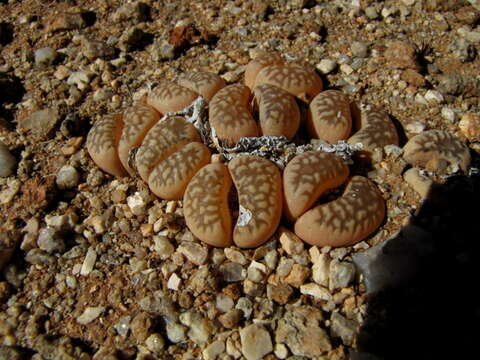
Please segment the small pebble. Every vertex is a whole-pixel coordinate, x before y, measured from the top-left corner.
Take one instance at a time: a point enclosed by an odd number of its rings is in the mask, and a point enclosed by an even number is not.
[[[87,275],[93,270],[97,258],[97,254],[95,250],[91,247],[89,247],[80,271],[80,275],[86,276]]]
[[[203,355],[203,359],[208,360],[213,360],[218,359],[218,356],[225,352],[225,342],[220,340],[217,340],[208,345],[203,351],[202,354]]]
[[[379,15],[375,7],[371,6],[370,6],[365,9],[365,14],[368,18],[372,20],[377,19]]]
[[[12,155],[6,145],[1,141],[0,142],[0,177],[7,177],[13,175],[17,164],[16,158]]]
[[[65,245],[63,239],[61,238],[56,230],[50,227],[47,227],[40,230],[37,241],[38,247],[43,250],[49,253],[60,252],[65,249]]]
[[[368,47],[364,42],[358,41],[356,41],[352,43],[351,48],[352,54],[357,57],[364,58],[366,58],[368,54]]]
[[[79,324],[86,325],[98,318],[103,312],[104,312],[105,308],[104,306],[99,306],[97,307],[89,307],[85,308],[84,312],[79,316],[76,319]]]
[[[88,88],[92,77],[93,77],[93,74],[89,72],[85,71],[78,71],[71,73],[67,80],[67,84],[71,85],[75,85],[79,90],[84,90]]]
[[[335,60],[329,59],[322,59],[316,66],[317,69],[323,74],[328,74],[332,72],[337,66],[337,62]]]
[[[480,141],[480,115],[476,113],[465,113],[461,118],[458,124],[458,126],[462,134],[470,141]]]
[[[36,65],[48,65],[52,63],[56,58],[57,54],[56,50],[50,47],[46,47],[36,50],[34,56]]]
[[[240,335],[242,347],[241,348],[242,353],[247,360],[258,360],[262,359],[265,355],[273,351],[273,347],[270,335],[262,326],[254,324],[247,326],[240,330]]]
[[[447,107],[443,107],[441,110],[441,114],[444,119],[451,123],[454,123],[456,119],[456,115],[455,111]]]
[[[424,96],[425,98],[428,102],[437,103],[441,103],[444,101],[444,97],[443,96],[440,92],[433,90],[428,90],[425,94]]]
[[[162,351],[165,346],[165,341],[161,335],[157,333],[153,333],[155,334],[151,334],[145,341],[145,344],[148,349],[149,350],[154,353],[158,355]]]
[[[409,132],[414,134],[418,134],[424,131],[426,127],[427,126],[423,123],[419,121],[415,121],[415,122],[407,124],[405,127],[405,129]]]
[[[79,179],[80,177],[78,172],[73,166],[69,165],[66,165],[61,168],[57,174],[56,181],[57,186],[61,189],[69,189],[73,188],[78,185]]]
[[[354,278],[355,274],[355,268],[353,264],[349,262],[344,262],[333,260],[330,264],[329,283],[329,287],[330,291],[332,291],[343,288],[347,287]]]

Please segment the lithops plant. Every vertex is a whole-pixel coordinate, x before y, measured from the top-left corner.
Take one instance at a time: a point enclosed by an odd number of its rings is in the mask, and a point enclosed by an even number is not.
[[[284,209],[286,217],[291,221],[295,220],[312,207],[319,197],[328,190],[336,188],[345,182],[349,174],[349,168],[342,159],[331,153],[320,152],[316,151],[310,151],[299,155],[289,162],[283,173],[283,180],[285,204]]]
[[[257,75],[255,79],[255,87],[264,84],[269,84],[278,87],[303,100],[308,102],[319,93],[322,91],[323,87],[321,79],[312,69],[301,66],[295,63],[291,64],[286,63],[282,65],[273,65],[263,68]]]
[[[122,114],[109,115],[98,120],[90,130],[87,141],[87,149],[95,163],[105,171],[115,176],[133,175],[138,172],[140,176],[157,196],[167,199],[180,199],[191,177],[202,167],[210,162],[210,150],[203,144],[196,129],[182,117],[167,117],[163,120],[159,121],[162,114],[181,110],[188,106],[201,94],[207,101],[226,84],[219,76],[211,73],[188,73],[179,78],[178,83],[164,81],[147,96],[146,104],[137,104],[129,108]]]
[[[456,167],[466,171],[470,164],[471,159],[469,149],[459,138],[447,131],[437,130],[428,130],[411,138],[404,147],[404,159],[413,166],[424,168],[430,171],[441,173],[452,172],[447,170],[455,170]]]
[[[320,93],[315,97],[309,105],[307,120],[306,124],[311,137],[321,139],[329,142],[334,143],[340,140],[344,140],[348,138],[351,132],[352,126],[352,120],[349,101],[347,96],[341,92],[336,90],[328,90]]]
[[[246,155],[235,158],[227,166],[219,163],[207,165],[193,177],[185,192],[184,203],[184,213],[187,226],[201,240],[211,245],[223,247],[229,246],[233,243],[237,246],[243,248],[251,248],[263,244],[275,231],[280,221],[282,210],[282,194],[281,177],[279,169],[270,161],[257,156]],[[233,181],[238,194],[238,210],[239,214],[235,225],[232,230],[232,212],[228,204],[228,194]]]
[[[342,196],[338,199],[328,203],[316,206],[299,217],[294,226],[295,233],[303,240],[311,245],[322,246],[347,246],[355,244],[365,238],[377,229],[381,224],[385,217],[385,202],[376,185],[366,178],[359,176],[354,176],[350,180]]]
[[[258,74],[262,69],[268,66],[277,65],[283,65],[284,61],[279,53],[275,52],[263,52],[254,59],[249,62],[246,67],[244,76],[245,80],[245,85],[252,90],[255,86],[255,81]]]
[[[184,199],[184,214],[186,223],[189,229],[200,239],[204,242],[213,246],[222,247],[229,247],[232,243],[232,218],[228,202],[228,195],[232,185],[232,181],[227,166],[221,163],[214,163],[205,166],[192,178],[186,189]]]
[[[241,138],[267,136],[268,144],[275,144],[275,139],[281,139],[282,143],[294,138],[301,122],[301,114],[296,100],[311,101],[307,123],[311,135],[330,142],[349,138],[352,124],[348,98],[337,90],[320,93],[323,84],[312,68],[299,62],[286,62],[277,54],[265,54],[246,65],[245,84],[227,84],[213,73],[185,73],[172,82],[164,81],[148,94],[145,101],[129,108],[122,114],[115,114],[103,117],[94,124],[87,139],[87,148],[94,161],[104,170],[115,176],[138,175],[146,182],[154,194],[163,199],[183,199],[185,223],[196,237],[212,246],[225,247],[233,244],[242,248],[256,247],[267,241],[277,229],[283,212],[300,237],[311,244],[337,246],[350,245],[366,237],[379,226],[385,214],[385,203],[375,185],[365,178],[354,176],[350,181],[342,197],[327,204],[314,206],[324,193],[343,184],[349,176],[349,170],[345,162],[331,152],[307,151],[297,156],[286,166],[283,175],[274,163],[262,157],[243,153],[231,157],[225,156]],[[362,114],[361,129],[348,140],[353,143],[362,142],[367,150],[398,142],[396,131],[386,114],[376,110],[368,110]],[[204,113],[196,108],[198,95],[208,101],[208,126],[198,123],[196,117],[203,121]],[[207,145],[214,147],[231,161],[227,164],[216,162],[211,165],[211,149]],[[189,120],[179,115],[185,113],[194,100],[193,114]],[[206,135],[205,130],[211,129],[211,133]]]
[[[284,136],[290,139],[296,134],[300,124],[300,111],[294,97],[285,91],[272,85],[266,84],[255,87],[254,91],[255,109],[258,114],[258,118],[261,134],[267,136]]]
[[[209,105],[209,121],[217,136],[223,141],[230,145],[236,144],[241,137],[253,137],[258,136],[258,128],[249,108],[249,104],[251,93],[248,87],[241,84],[235,84],[227,86],[218,92],[212,99]]]
[[[382,110],[375,108],[370,109],[362,109],[360,121],[360,129],[352,136],[348,140],[348,144],[362,143],[364,151],[371,152],[378,148],[382,149],[384,146],[389,144],[398,145],[399,140],[397,131],[393,123],[387,114]]]
[[[160,115],[153,107],[145,104],[137,104],[124,111],[123,118],[124,126],[120,138],[118,146],[118,154],[121,162],[124,167],[132,177],[134,174],[134,170],[128,165],[130,150],[141,145],[142,142],[147,132],[158,122]]]
[[[227,85],[224,80],[216,74],[209,72],[187,72],[180,75],[176,80],[179,85],[189,89],[195,92],[200,95],[208,101],[210,101],[215,94],[221,89]]]
[[[118,146],[123,126],[123,116],[119,113],[118,113],[105,116],[95,122],[88,135],[86,145],[87,145],[87,149],[94,162],[103,170],[108,173],[118,177],[125,176],[127,173],[120,160],[118,153]]]

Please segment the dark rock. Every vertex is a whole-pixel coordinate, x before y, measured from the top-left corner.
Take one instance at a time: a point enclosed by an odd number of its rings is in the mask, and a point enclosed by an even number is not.
[[[4,22],[0,22],[0,45],[4,46],[10,43],[13,39],[13,27],[10,23]]]
[[[135,27],[129,29],[120,37],[119,41],[119,45],[120,49],[127,52],[139,50],[143,50],[146,46],[151,44],[153,41],[153,35]]]
[[[83,52],[84,56],[91,60],[98,58],[110,59],[116,56],[116,52],[115,48],[109,45],[102,41],[95,40],[85,39],[82,43]]]
[[[51,18],[47,19],[46,30],[48,32],[52,32],[68,30],[81,29],[87,26],[87,24],[82,13],[65,13],[59,14]]]

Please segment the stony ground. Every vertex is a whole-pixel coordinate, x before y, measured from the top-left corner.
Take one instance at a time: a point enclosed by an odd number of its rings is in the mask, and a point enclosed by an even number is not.
[[[357,333],[365,319],[367,298],[363,278],[352,263],[352,255],[381,242],[396,233],[420,207],[422,189],[403,180],[406,165],[399,148],[391,147],[377,154],[370,169],[363,162],[352,165],[377,183],[387,201],[388,215],[382,227],[370,238],[350,248],[318,248],[305,245],[283,227],[265,246],[252,250],[210,248],[197,241],[184,225],[181,202],[157,200],[142,181],[130,178],[115,179],[99,170],[86,153],[85,138],[92,123],[108,113],[118,111],[141,99],[160,79],[171,79],[186,70],[207,70],[220,74],[228,83],[241,80],[245,65],[261,50],[272,50],[305,60],[316,67],[327,88],[341,89],[357,102],[382,107],[395,120],[403,141],[428,129],[447,130],[466,141],[475,155],[480,134],[478,115],[480,87],[479,73],[480,11],[463,0],[366,0],[130,1],[68,0],[62,1],[12,0],[0,2],[0,139],[13,156],[14,168],[0,176],[0,334],[0,358],[67,359],[292,359],[346,359],[357,350]],[[6,170],[11,160],[0,147],[0,161]]]

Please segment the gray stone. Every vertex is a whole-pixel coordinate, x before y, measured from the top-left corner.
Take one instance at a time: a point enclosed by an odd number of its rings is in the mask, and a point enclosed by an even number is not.
[[[82,43],[82,47],[83,55],[91,60],[98,58],[110,59],[115,56],[115,48],[102,41],[96,40],[85,39]]]
[[[105,308],[104,306],[99,306],[97,307],[89,307],[85,308],[84,312],[79,316],[76,319],[79,324],[86,325],[98,318],[103,312],[104,312]]]
[[[79,90],[84,90],[88,88],[93,74],[89,72],[85,71],[76,71],[71,74],[67,80],[67,84],[71,85],[75,85]]]
[[[301,306],[289,308],[284,315],[278,322],[275,337],[276,343],[282,343],[286,344],[294,355],[308,357],[310,358],[319,356],[323,353],[331,350],[332,348],[328,334],[321,326],[323,318],[320,310],[312,306],[301,305]]]
[[[355,274],[355,267],[352,263],[346,262],[342,262],[337,260],[333,260],[330,264],[329,283],[329,287],[330,291],[347,287],[354,278]]]
[[[37,240],[37,244],[40,249],[44,250],[49,253],[60,252],[65,249],[65,245],[63,239],[60,237],[58,231],[50,227],[47,227],[40,230],[38,236]]]
[[[178,343],[186,340],[186,337],[187,327],[178,323],[174,322],[168,322],[166,326],[166,331],[168,339],[173,343]]]
[[[379,16],[378,12],[375,7],[371,6],[370,6],[365,9],[365,14],[369,19],[373,20],[378,18]]]
[[[206,360],[214,360],[225,351],[225,342],[220,340],[217,340],[208,345],[203,351],[203,358]]]
[[[149,350],[155,354],[159,354],[163,349],[165,345],[165,341],[161,335],[157,333],[153,333],[155,334],[151,334],[145,341],[145,344],[148,349]]]
[[[242,297],[240,298],[239,298],[235,307],[235,308],[240,310],[243,312],[244,316],[246,319],[250,318],[251,315],[253,310],[253,305],[252,301],[248,298],[246,297]]]
[[[242,346],[241,349],[243,356],[248,360],[258,360],[263,358],[267,354],[273,351],[273,347],[270,335],[262,326],[255,324],[251,324],[240,330],[240,337]]]
[[[219,271],[221,274],[224,281],[231,282],[235,282],[244,280],[246,276],[246,270],[240,264],[236,263],[225,263],[227,264],[222,264],[219,269]]]
[[[351,48],[352,54],[357,57],[364,58],[368,56],[368,47],[364,42],[358,41],[356,41],[352,43]]]
[[[52,63],[56,59],[57,55],[57,54],[56,50],[50,47],[45,47],[39,49],[35,51],[34,56],[36,65],[48,65]]]
[[[332,336],[340,337],[345,345],[350,345],[353,343],[354,337],[357,331],[358,327],[357,322],[348,319],[343,316],[337,312],[333,312],[330,319],[331,321],[331,330]]]
[[[328,74],[332,72],[337,66],[337,62],[335,60],[329,59],[322,59],[316,66],[317,69],[323,74]]]
[[[127,336],[130,329],[131,316],[127,315],[120,318],[118,322],[113,325],[118,334],[124,338]]]
[[[216,330],[214,326],[211,321],[205,318],[197,312],[193,311],[188,311],[181,314],[179,318],[182,324],[190,328],[187,334],[189,339],[198,345],[202,345],[208,342],[209,338]]]
[[[1,141],[0,142],[0,177],[7,177],[13,175],[15,169],[17,164],[16,158],[11,154],[7,146]]]
[[[152,57],[153,61],[166,61],[171,60],[175,58],[175,46],[171,44],[170,44],[165,40],[164,40],[160,42],[155,42],[152,46],[150,51],[149,52]]]
[[[208,256],[208,249],[197,243],[191,242],[184,242],[178,247],[178,252],[184,255],[188,260],[197,265],[205,264]]]
[[[61,189],[69,189],[73,188],[78,185],[79,179],[80,177],[78,172],[73,166],[69,165],[66,165],[61,168],[57,174],[56,181],[57,186]]]

